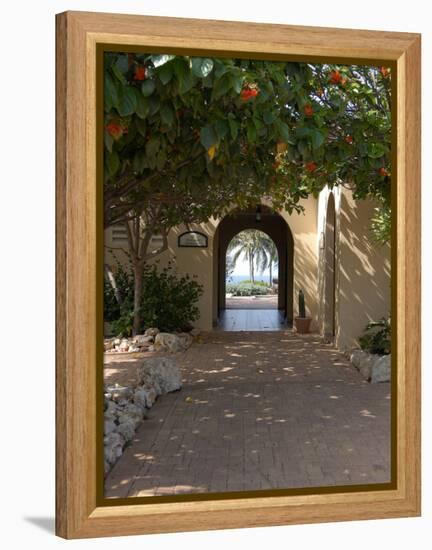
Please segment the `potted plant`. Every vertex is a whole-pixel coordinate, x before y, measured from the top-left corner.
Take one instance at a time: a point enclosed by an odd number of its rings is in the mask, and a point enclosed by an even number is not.
[[[305,299],[304,294],[301,289],[299,292],[298,304],[299,308],[299,316],[295,318],[295,324],[297,333],[301,334],[305,334],[309,332],[310,324],[312,319],[306,316]]]

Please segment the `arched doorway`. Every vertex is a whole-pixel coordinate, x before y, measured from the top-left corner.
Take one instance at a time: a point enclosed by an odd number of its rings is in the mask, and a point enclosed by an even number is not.
[[[335,230],[336,218],[334,194],[330,193],[328,198],[326,214],[325,237],[325,269],[324,292],[324,337],[334,339],[336,331],[335,310],[335,270],[336,264],[335,241]]]
[[[278,256],[278,295],[277,306],[287,324],[291,327],[293,319],[293,275],[294,243],[291,231],[287,223],[280,215],[263,205],[258,205],[256,208],[234,212],[226,216],[219,224],[214,239],[214,253],[215,295],[214,321],[217,325],[217,320],[226,307],[226,256],[228,245],[235,235],[246,229],[254,229],[262,231],[268,235],[276,245]]]
[[[241,309],[245,307],[251,309],[278,309],[279,267],[279,257],[277,247],[269,235],[260,229],[245,229],[234,236],[228,245],[226,255],[226,309]]]

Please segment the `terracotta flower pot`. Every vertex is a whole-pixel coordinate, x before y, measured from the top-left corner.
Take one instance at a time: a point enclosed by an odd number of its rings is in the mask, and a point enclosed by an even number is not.
[[[309,317],[295,317],[295,324],[297,333],[302,334],[304,334],[309,333],[309,330],[312,319]]]

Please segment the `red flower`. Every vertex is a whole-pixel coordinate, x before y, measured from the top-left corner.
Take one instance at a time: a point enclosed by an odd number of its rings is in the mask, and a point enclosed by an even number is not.
[[[313,108],[311,104],[306,104],[304,107],[304,112],[307,117],[311,117],[313,114]]]
[[[379,69],[383,77],[386,78],[390,75],[390,69],[383,66],[381,66],[380,69]]]
[[[353,137],[351,135],[347,135],[345,138],[345,141],[349,144],[351,145],[353,142]]]
[[[342,82],[342,77],[339,71],[337,70],[332,70],[330,74],[329,81],[331,84],[335,84],[336,85]]]
[[[106,129],[109,134],[116,140],[120,139],[124,133],[127,133],[127,128],[126,130],[119,124],[115,122],[110,122],[110,123],[106,125]]]
[[[257,88],[255,87],[252,88],[248,85],[241,90],[240,95],[241,99],[244,101],[248,101],[251,97],[254,98],[258,95],[259,92]]]
[[[389,175],[388,170],[387,172],[386,168],[382,167],[381,168],[380,167],[378,171],[380,175],[380,176],[385,177]]]
[[[310,172],[310,173],[314,172],[317,168],[317,164],[314,162],[309,162],[305,164],[305,166],[306,170]]]
[[[147,76],[147,72],[145,67],[137,67],[135,70],[134,76],[134,80],[141,81],[145,80]]]

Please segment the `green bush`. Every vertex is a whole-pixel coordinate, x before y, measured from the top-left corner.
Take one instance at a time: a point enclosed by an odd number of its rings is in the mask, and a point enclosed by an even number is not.
[[[241,281],[237,284],[242,285],[246,284],[248,285],[252,284],[255,285],[267,287],[270,287],[269,283],[262,281],[261,280],[252,282],[251,280],[243,280],[245,281]]]
[[[202,286],[187,275],[183,276],[178,275],[171,264],[164,268],[159,270],[157,264],[145,266],[143,276],[143,295],[140,310],[140,333],[151,326],[156,326],[162,331],[184,331],[192,328],[191,323],[199,318],[198,300],[202,292]],[[133,271],[118,265],[115,276],[119,291],[122,297],[122,305],[118,306],[112,287],[109,282],[105,280],[104,295],[104,320],[112,323],[112,329],[115,334],[126,336],[130,335],[132,331],[134,284]]]
[[[368,323],[365,328],[364,334],[359,339],[359,343],[362,350],[376,354],[385,355],[391,353],[391,326],[390,317],[388,318],[383,318],[377,321]]]
[[[271,293],[271,289],[267,286],[257,284],[247,283],[242,282],[237,284],[232,283],[226,284],[226,292],[231,293],[235,296],[243,296],[266,295]]]

